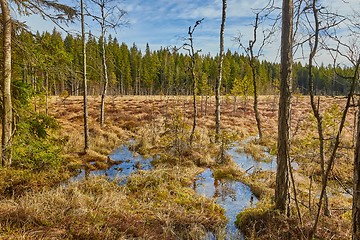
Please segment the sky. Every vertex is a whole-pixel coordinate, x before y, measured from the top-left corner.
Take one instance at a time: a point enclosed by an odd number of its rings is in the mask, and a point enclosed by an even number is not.
[[[119,42],[124,42],[130,46],[134,43],[141,49],[144,50],[147,42],[151,49],[155,50],[161,47],[168,47],[181,46],[187,36],[189,26],[193,26],[197,20],[204,18],[203,22],[197,27],[194,33],[194,48],[202,51],[203,55],[209,53],[214,56],[219,53],[219,35],[221,22],[222,0],[115,0],[118,6],[127,12],[125,19],[130,23],[111,32],[112,36],[117,38]],[[252,37],[252,28],[255,18],[255,11],[268,4],[268,0],[227,0],[227,16],[224,35],[225,41],[225,50],[229,49],[233,51],[243,52],[235,38],[242,34],[242,43],[246,45]],[[338,12],[342,14],[349,14],[355,10],[360,12],[360,0],[329,0],[320,2],[328,7],[331,11]],[[272,43],[265,47],[261,58],[273,62],[279,62],[280,31],[274,35]],[[33,31],[50,31],[55,27],[51,22],[42,20],[40,16],[32,16],[27,18],[22,18],[30,27]],[[88,18],[87,23],[87,27],[94,35],[99,35],[97,23]],[[79,31],[79,24],[73,24],[67,28],[74,32]],[[259,28],[260,40],[262,30],[269,28],[269,23],[264,23]],[[73,5],[79,4],[72,0],[58,1],[61,3]],[[281,0],[275,0],[275,6],[281,7]],[[321,57],[326,63],[326,56]]]

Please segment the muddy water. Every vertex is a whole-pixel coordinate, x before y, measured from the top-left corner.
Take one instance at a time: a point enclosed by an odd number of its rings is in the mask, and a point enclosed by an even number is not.
[[[90,171],[87,173],[83,170],[76,176],[69,181],[78,181],[84,178],[86,174],[93,176],[107,176],[110,180],[117,179],[120,185],[124,185],[127,181],[127,177],[138,170],[148,170],[152,168],[151,162],[154,157],[146,158],[139,154],[130,150],[130,145],[122,145],[122,146],[114,150],[109,156],[110,159],[117,162],[109,168],[104,170],[100,170]]]

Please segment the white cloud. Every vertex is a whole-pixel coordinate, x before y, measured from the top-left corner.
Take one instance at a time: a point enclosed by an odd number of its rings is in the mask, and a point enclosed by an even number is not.
[[[194,25],[195,21],[204,17],[204,21],[197,29],[194,37],[197,45],[201,46],[204,54],[210,52],[215,56],[219,50],[219,32],[221,21],[222,0],[159,0],[155,1],[151,0],[125,0],[120,3],[128,13],[128,19],[130,22],[130,26],[117,32],[117,37],[120,42],[125,41],[130,47],[134,41],[139,47],[144,48],[147,41],[153,49],[161,48],[159,46],[182,45],[182,37],[186,37],[187,33],[188,27]],[[258,9],[264,7],[268,2],[268,0],[228,0],[226,25],[225,30],[225,49],[238,50],[238,44],[233,41],[234,37],[241,33],[243,41],[246,43],[252,38],[252,29],[251,25],[254,20],[254,9]],[[324,0],[319,2],[329,7],[330,11],[335,10],[342,14],[351,14],[354,9],[360,12],[360,7],[359,0],[346,0],[348,4],[341,0],[332,0],[326,1]],[[54,25],[48,21],[44,21],[39,17],[26,18],[32,29],[42,31],[51,31]],[[275,41],[271,46],[266,47],[265,52],[267,60],[273,61],[276,58],[279,47],[279,41]],[[281,0],[275,0],[276,7],[281,7]],[[79,29],[79,25],[74,25],[72,29]],[[321,58],[327,59],[322,54]],[[95,27],[92,32],[96,32]],[[111,34],[115,37],[115,32]],[[280,34],[277,34],[278,39]]]

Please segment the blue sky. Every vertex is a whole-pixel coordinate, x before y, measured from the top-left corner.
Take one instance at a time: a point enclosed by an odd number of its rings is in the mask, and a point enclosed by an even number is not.
[[[195,48],[201,49],[204,54],[209,53],[216,55],[219,50],[219,33],[221,21],[222,0],[117,0],[118,6],[127,11],[126,21],[128,19],[129,25],[121,28],[111,34],[121,42],[126,42],[130,47],[134,41],[141,50],[145,48],[147,42],[152,50],[158,49],[162,46],[167,47],[179,46],[183,44],[183,40],[187,35],[188,27],[194,25],[195,21],[204,18],[203,22],[196,30],[194,34]],[[254,11],[266,5],[269,0],[227,0],[227,17],[225,31],[225,48],[234,51],[242,52],[238,43],[233,40],[241,33],[243,41],[245,44],[252,38],[252,29],[251,25],[254,21]],[[322,0],[322,4],[328,6],[330,10],[338,12],[342,14],[349,14],[354,10],[360,11],[360,0],[346,0],[347,4],[342,0]],[[272,61],[279,61],[278,55],[279,49],[279,41],[280,31],[275,35],[273,43],[265,48],[263,58]],[[54,25],[41,19],[40,17],[33,16],[25,19],[27,23],[32,29],[41,31],[52,30]],[[95,22],[88,20],[89,25],[88,27],[95,35],[99,34]],[[62,2],[76,5],[80,1],[67,0]],[[79,31],[79,24],[68,26],[75,31]],[[259,28],[259,33],[268,26],[264,24]],[[275,4],[280,8],[281,0],[275,0]]]

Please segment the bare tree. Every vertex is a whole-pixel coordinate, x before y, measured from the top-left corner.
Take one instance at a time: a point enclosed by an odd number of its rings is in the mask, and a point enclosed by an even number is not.
[[[126,11],[119,8],[116,4],[116,0],[90,0],[99,8],[100,16],[96,16],[95,14],[88,13],[94,20],[98,22],[101,28],[101,34],[100,38],[101,48],[102,66],[102,70],[104,82],[101,98],[100,122],[100,126],[103,127],[105,119],[105,98],[107,94],[108,82],[109,82],[108,75],[106,56],[106,36],[108,29],[115,29],[127,23],[122,19],[126,15]]]
[[[86,46],[85,27],[84,6],[84,0],[81,0],[81,24],[82,42],[83,66],[82,64],[83,70],[83,103],[84,131],[84,151],[86,152],[89,148],[89,139],[88,118],[87,97],[87,72],[86,51]]]
[[[312,37],[309,38],[310,52],[308,67],[308,71],[309,91],[311,105],[313,113],[316,119],[317,123],[318,132],[320,145],[319,149],[321,170],[322,172],[322,178],[326,177],[325,176],[325,166],[324,143],[324,137],[322,123],[322,117],[319,110],[319,107],[315,101],[313,76],[312,71],[314,58],[316,53],[318,49],[320,28],[319,22],[318,9],[316,5],[316,0],[313,0],[311,9],[313,13],[315,29],[314,30],[314,40],[312,43]],[[330,212],[328,206],[328,200],[326,191],[326,187],[325,189],[324,208],[324,212],[326,216],[330,216]]]
[[[222,21],[220,31],[220,50],[219,54],[218,71],[218,76],[216,80],[216,84],[215,88],[216,94],[215,99],[216,97],[215,123],[216,127],[215,142],[219,142],[220,127],[221,129],[220,122],[220,90],[221,86],[223,69],[224,47],[224,34],[226,15],[226,9],[227,5],[226,0],[223,0],[222,3],[223,3],[222,8]]]
[[[275,208],[284,213],[287,211],[288,205],[289,183],[288,168],[289,150],[290,146],[289,141],[290,116],[291,100],[291,80],[293,57],[292,51],[293,43],[293,0],[283,0],[282,11],[282,22],[281,45],[281,61],[280,84],[280,98],[279,103],[278,126],[278,143],[277,166],[276,178],[275,199]]]
[[[187,38],[188,42],[184,43],[182,47],[186,50],[187,50],[191,58],[191,63],[190,67],[192,79],[193,87],[193,124],[189,140],[190,144],[191,147],[192,145],[194,136],[197,123],[197,102],[196,98],[197,94],[197,81],[195,71],[195,56],[200,50],[199,51],[195,51],[194,47],[193,38],[193,34],[195,30],[204,19],[204,18],[200,20],[197,20],[193,27],[190,26],[188,32],[189,37]]]
[[[270,0],[266,6],[260,10],[256,12],[255,17],[255,21],[253,27],[253,38],[248,42],[248,46],[243,45],[241,41],[241,35],[238,37],[236,39],[247,55],[248,57],[249,63],[251,70],[252,83],[253,87],[253,92],[254,102],[253,107],[258,130],[259,139],[262,140],[262,133],[261,120],[260,115],[258,109],[258,98],[257,83],[258,73],[256,72],[257,66],[256,66],[258,58],[262,53],[265,46],[271,43],[271,37],[274,35],[277,18],[276,18],[274,23],[271,28],[266,31],[263,31],[263,37],[261,42],[258,48],[257,53],[254,52],[256,44],[258,40],[258,31],[259,27],[268,17],[275,9],[274,6],[274,1]]]
[[[350,87],[346,99],[346,103],[342,112],[340,123],[335,136],[331,138],[331,143],[327,148],[324,130],[326,128],[323,123],[323,116],[320,111],[321,103],[320,96],[315,100],[313,73],[313,68],[316,55],[321,48],[330,51],[330,55],[334,58],[334,72],[339,75],[336,71],[336,65],[337,57],[333,56],[332,52],[339,54],[349,60],[355,67],[357,62],[354,58],[344,55],[338,46],[346,47],[346,52],[352,52],[351,47],[343,43],[336,35],[336,31],[329,30],[334,29],[346,20],[345,17],[335,13],[330,13],[315,0],[304,1],[302,9],[298,14],[304,14],[303,28],[307,30],[307,37],[303,37],[299,44],[301,47],[305,42],[309,44],[308,74],[310,102],[314,116],[316,120],[319,143],[319,154],[321,173],[321,191],[317,209],[313,226],[310,236],[311,239],[316,233],[321,211],[324,203],[324,215],[330,216],[328,204],[327,189],[328,179],[336,158],[340,142],[340,137],[344,128],[347,114],[349,110],[355,89],[356,77],[340,76],[344,79],[350,79]],[[329,40],[334,40],[337,48],[328,47],[332,44]],[[328,158],[325,152],[329,152]],[[324,41],[327,37],[328,41]]]

